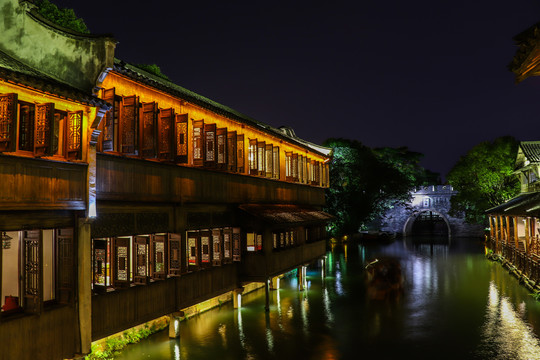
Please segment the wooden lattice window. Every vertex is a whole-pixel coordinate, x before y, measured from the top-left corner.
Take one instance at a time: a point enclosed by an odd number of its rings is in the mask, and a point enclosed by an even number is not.
[[[266,155],[265,157],[266,146],[265,142],[257,142],[257,170],[258,175],[263,176],[265,176],[266,170]]]
[[[228,161],[227,152],[227,128],[220,128],[216,130],[217,134],[217,144],[216,148],[217,152],[217,167],[222,170],[227,170],[227,159]]]
[[[17,104],[18,95],[13,93],[8,94],[0,94],[0,152],[7,151],[15,151],[16,137]]]
[[[279,147],[275,146],[274,148],[273,146],[273,173],[272,177],[275,179],[279,179],[280,177],[280,164]]]
[[[220,229],[213,229],[212,232],[212,264],[215,266],[220,266],[222,263],[222,259],[223,255],[222,248],[223,247],[222,242],[223,237],[222,234],[222,230]]]
[[[199,231],[187,231],[187,246],[188,270],[196,270],[199,265]]]
[[[83,115],[83,111],[78,111],[74,112],[68,112],[67,117],[67,133],[66,154],[67,158],[72,159],[81,159],[82,151],[82,135]]]
[[[23,280],[24,286],[23,290],[24,302],[24,308],[26,312],[33,313],[40,313],[42,309],[42,298],[43,294],[42,289],[42,258],[43,254],[42,249],[42,235],[40,230],[33,230],[29,231],[23,231],[23,238],[24,248],[23,252],[24,256],[23,263]]]
[[[109,246],[109,239],[105,238],[101,239],[93,239],[92,246],[93,279],[93,286],[94,290],[98,291],[107,287],[111,285],[110,282],[110,269],[109,267],[111,263],[110,257]]]
[[[298,180],[300,183],[304,183],[304,160],[305,158],[301,155],[299,155],[298,158]]]
[[[205,267],[209,267],[211,264],[211,259],[212,249],[211,238],[212,234],[210,230],[201,230],[200,232],[201,254],[201,266]]]
[[[37,156],[52,155],[52,148],[54,132],[54,103],[47,103],[45,104],[40,104],[36,105],[35,123],[34,142],[34,154]]]
[[[135,154],[136,148],[136,140],[137,130],[136,126],[138,117],[138,97],[134,95],[132,96],[127,96],[122,98],[121,113],[119,127],[119,139],[120,147],[119,151],[124,154]]]
[[[110,89],[104,89],[102,99],[114,106],[106,113],[101,123],[102,128],[101,141],[101,151],[107,152],[114,151],[114,142],[115,135],[114,126],[117,121],[118,113],[118,104],[116,100],[115,91],[115,87]]]
[[[273,173],[273,148],[272,144],[267,144],[266,147],[265,151],[266,163],[266,171],[265,176],[269,178],[271,178]]]
[[[139,132],[140,136],[140,156],[144,158],[154,158],[156,154],[155,152],[156,146],[155,144],[156,140],[155,132],[156,130],[157,102],[151,102],[149,103],[143,103],[140,116],[141,118],[139,122],[140,128]]]
[[[196,166],[202,166],[204,163],[204,120],[194,120],[193,123],[193,164]]]
[[[204,127],[205,149],[205,158],[204,165],[207,167],[214,167],[216,163],[216,124],[206,124]]]
[[[228,170],[232,172],[236,172],[237,170],[237,158],[236,154],[237,144],[237,135],[236,131],[229,131],[227,134],[227,156],[228,160],[227,161],[228,165],[227,166]]]
[[[152,278],[157,279],[165,279],[167,275],[167,255],[166,251],[167,247],[167,235],[155,235],[151,237],[151,252],[150,250],[151,259],[150,263],[151,269],[151,274]]]
[[[131,281],[130,266],[130,246],[131,238],[114,238],[113,253],[113,264],[114,268],[113,275],[113,287],[128,287]]]
[[[298,181],[298,154],[294,153],[292,154],[291,163],[291,176],[293,181]]]
[[[285,173],[286,179],[287,181],[291,181],[293,180],[292,173],[292,152],[286,152],[285,155]]]
[[[19,119],[19,142],[18,149],[25,151],[33,151],[34,145],[34,140],[33,142],[34,134],[35,110],[35,105],[28,103],[20,102]]]
[[[233,261],[241,261],[241,233],[240,228],[233,228],[233,256]]]
[[[244,140],[244,136],[245,135],[241,134],[237,136],[237,168],[239,173],[243,173],[245,170],[245,159]]]
[[[257,175],[258,173],[258,168],[257,159],[258,161],[257,152],[257,139],[250,139],[249,142],[249,153],[248,157],[249,167],[249,174],[253,175]]]
[[[147,284],[148,280],[149,273],[148,264],[148,257],[149,253],[148,248],[148,236],[134,236],[133,259],[133,282],[136,284]]]
[[[174,136],[175,140],[175,146],[172,148],[175,149],[175,162],[180,163],[187,163],[188,161],[188,114],[177,114],[175,122],[175,132]]]
[[[230,263],[232,260],[232,228],[224,228],[222,233],[223,235],[223,259],[224,263]]]
[[[165,160],[170,160],[175,152],[175,143],[173,140],[174,136],[174,131],[173,122],[175,118],[173,107],[168,109],[161,109],[159,113],[158,128],[158,158]]]
[[[168,262],[169,274],[175,276],[180,275],[182,271],[181,264],[181,236],[177,234],[168,234]]]
[[[57,298],[59,302],[64,304],[71,303],[74,298],[74,274],[75,272],[73,260],[74,260],[73,241],[74,233],[72,228],[68,228],[64,229],[56,229],[57,247],[57,287]]]

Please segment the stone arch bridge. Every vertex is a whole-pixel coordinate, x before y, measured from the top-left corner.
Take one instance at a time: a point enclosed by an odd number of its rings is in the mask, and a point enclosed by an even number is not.
[[[475,237],[482,236],[483,232],[482,226],[466,224],[463,217],[453,217],[449,215],[450,207],[450,198],[457,193],[450,185],[431,185],[416,188],[411,194],[411,201],[403,206],[396,207],[388,211],[385,215],[382,222],[381,230],[394,233],[405,236],[420,235],[459,237]]]

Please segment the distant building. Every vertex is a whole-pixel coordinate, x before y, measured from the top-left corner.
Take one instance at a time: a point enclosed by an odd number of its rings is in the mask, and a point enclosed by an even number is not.
[[[483,227],[478,225],[467,224],[463,216],[459,217],[449,215],[451,197],[457,193],[450,185],[431,185],[418,187],[411,193],[411,201],[405,205],[397,206],[386,213],[383,219],[381,230],[394,233],[405,236],[429,235],[455,237],[475,237],[482,236],[483,232]]]
[[[31,1],[3,0],[0,27],[0,213],[0,359],[61,359],[89,352],[91,342],[228,292],[242,293],[243,286],[253,281],[266,285],[278,275],[322,257],[326,252],[325,224],[332,217],[321,211],[325,203],[324,190],[329,184],[330,149],[299,139],[290,128],[276,129],[113,57],[117,42],[110,36],[83,35],[52,24],[37,14]]]

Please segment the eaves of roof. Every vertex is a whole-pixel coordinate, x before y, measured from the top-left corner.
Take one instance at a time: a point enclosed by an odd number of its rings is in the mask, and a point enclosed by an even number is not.
[[[52,78],[49,76],[40,72],[36,69],[30,67],[0,51],[0,78],[1,80],[28,87],[34,90],[83,104],[108,110],[111,105],[95,96]]]
[[[145,84],[199,106],[219,114],[256,128],[277,137],[300,146],[318,154],[326,157],[330,155],[332,149],[317,145],[299,138],[286,135],[282,131],[243,114],[235,110],[182,87],[160,77],[154,75],[131,64],[115,59],[115,62],[113,71],[126,76],[134,80]]]
[[[522,141],[524,142],[520,142],[520,148],[522,149],[523,153],[529,162],[533,163],[540,162],[540,141]]]

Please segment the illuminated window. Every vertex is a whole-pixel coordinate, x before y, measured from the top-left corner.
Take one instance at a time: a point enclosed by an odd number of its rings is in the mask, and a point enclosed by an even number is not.
[[[14,151],[16,142],[16,133],[17,111],[17,102],[18,94],[0,94],[0,152],[5,151]]]
[[[266,150],[266,146],[265,142],[258,142],[257,145],[257,175],[264,176],[265,176],[266,172],[266,156],[265,154]]]
[[[177,113],[175,123],[175,150],[176,148],[175,162],[179,163],[184,164],[188,163],[188,115],[184,114],[178,115]]]
[[[275,146],[273,148],[273,173],[272,177],[275,179],[279,179],[280,177],[280,166],[279,151],[279,147]]]
[[[258,173],[258,167],[257,158],[258,160],[257,151],[257,140],[255,139],[250,139],[249,144],[249,154],[248,158],[249,166],[249,173],[252,175],[257,175]]]
[[[198,120],[193,122],[193,165],[198,166],[202,166],[204,162],[204,142],[203,138],[204,134],[204,120]]]

